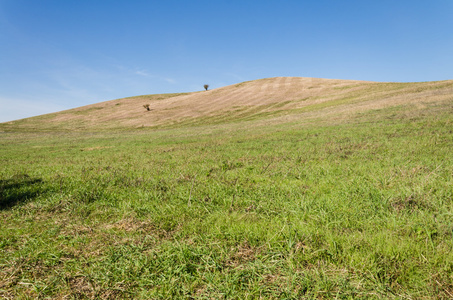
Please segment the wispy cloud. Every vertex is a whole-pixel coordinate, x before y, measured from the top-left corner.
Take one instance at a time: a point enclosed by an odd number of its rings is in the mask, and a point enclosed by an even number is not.
[[[161,78],[164,80],[169,83],[173,84],[177,83],[175,82],[177,81],[171,78]]]
[[[225,72],[224,75],[229,77],[233,77],[235,80],[244,81],[245,79],[241,76],[237,74],[229,72]]]
[[[53,112],[57,112],[66,109],[66,108],[60,105],[51,103],[44,101],[28,100],[13,98],[5,98],[1,97],[0,100],[0,107],[2,108],[0,111],[0,122],[6,122],[21,119]]]
[[[151,75],[146,72],[142,70],[139,70],[134,72],[136,73],[134,74],[138,75],[148,77]]]
[[[0,82],[5,88],[0,89],[0,122],[15,120],[63,110],[103,101],[136,95],[158,93],[173,92],[176,80],[167,76],[155,74],[144,68],[137,68],[111,64],[103,65],[79,61],[71,57],[62,55],[47,61],[46,69],[37,67],[34,76],[16,76],[10,81],[9,86],[20,86],[20,88],[6,88],[9,83]]]
[[[128,76],[137,76],[146,77],[150,79],[152,79],[156,81],[164,81],[171,84],[176,84],[177,82],[178,81],[173,78],[171,78],[163,75],[157,74],[146,69],[142,68],[134,68],[119,64],[113,64],[112,67],[118,70],[122,73],[124,74],[125,78],[128,78]]]
[[[172,78],[169,78],[167,77],[154,74],[146,70],[142,69],[139,69],[132,72],[136,75],[147,77],[154,79],[166,81],[167,83],[174,84],[176,83],[176,80]],[[126,69],[128,68],[124,68],[122,69]]]

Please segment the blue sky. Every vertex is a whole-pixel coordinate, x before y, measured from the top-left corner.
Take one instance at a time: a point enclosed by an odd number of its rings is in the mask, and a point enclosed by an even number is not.
[[[146,94],[198,91],[206,84],[214,88],[254,79],[281,76],[294,76],[381,81],[428,81],[453,79],[453,0],[383,0],[379,1],[357,0],[278,1],[272,0],[177,1],[129,0],[0,0],[0,122],[13,120],[123,97]]]

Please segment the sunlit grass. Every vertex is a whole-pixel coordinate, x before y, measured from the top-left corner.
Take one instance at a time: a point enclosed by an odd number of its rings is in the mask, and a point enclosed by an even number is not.
[[[0,135],[0,296],[6,298],[95,298],[102,299],[135,298],[152,299],[211,298],[244,299],[359,298],[432,299],[453,297],[453,139],[451,102],[418,108],[409,105],[366,112],[339,121],[322,120],[310,123],[296,121],[265,126],[258,122],[223,124],[156,130],[125,130],[116,132],[4,133]]]

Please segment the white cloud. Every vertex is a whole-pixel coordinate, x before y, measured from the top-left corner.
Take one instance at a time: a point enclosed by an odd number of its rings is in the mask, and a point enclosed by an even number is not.
[[[0,123],[59,111],[98,102],[136,95],[157,93],[174,92],[174,86],[177,82],[174,78],[154,74],[144,68],[134,68],[118,65],[112,65],[100,67],[91,66],[84,63],[77,63],[71,59],[58,58],[48,63],[48,68],[37,71],[33,77],[24,77],[10,83],[2,82],[1,85],[21,86],[14,89],[0,89]]]
[[[175,84],[176,82],[177,81],[172,78],[170,78],[158,75],[152,74],[145,70],[142,69],[134,71],[136,72],[133,73],[140,76],[148,77],[154,79],[166,81],[168,83]]]
[[[177,81],[171,78],[162,78],[169,83],[173,84],[177,83],[175,82]]]
[[[142,70],[139,70],[134,72],[136,73],[134,74],[138,75],[148,77],[151,75],[146,72]]]

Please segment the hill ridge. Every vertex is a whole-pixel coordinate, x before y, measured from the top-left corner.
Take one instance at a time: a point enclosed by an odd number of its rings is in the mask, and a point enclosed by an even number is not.
[[[453,80],[409,83],[377,82],[354,80],[328,79],[305,77],[274,77],[247,81],[206,91],[183,93],[146,95],[123,98],[101,102],[55,113],[0,124],[0,129],[50,129],[75,130],[151,127],[187,126],[217,124],[249,120],[276,118],[283,116],[290,116],[296,118],[307,112],[316,112],[320,115],[332,113],[351,113],[365,110],[382,108],[390,106],[416,104],[422,106],[429,102],[447,101],[453,94]],[[143,104],[150,104],[150,112],[144,108]]]

